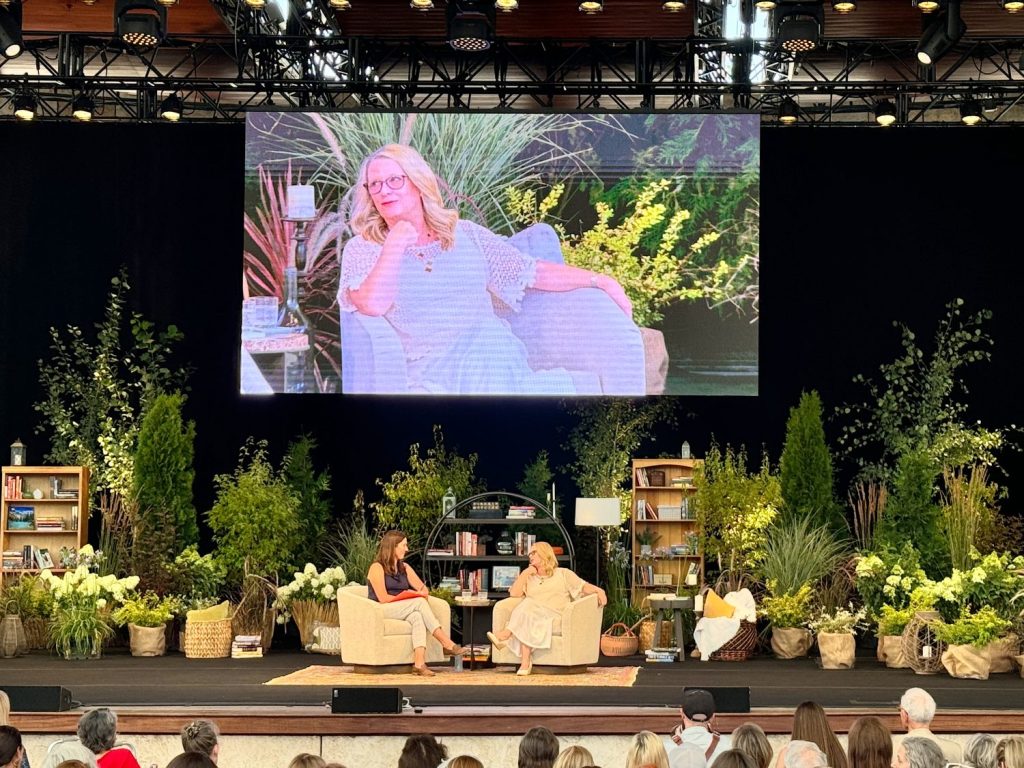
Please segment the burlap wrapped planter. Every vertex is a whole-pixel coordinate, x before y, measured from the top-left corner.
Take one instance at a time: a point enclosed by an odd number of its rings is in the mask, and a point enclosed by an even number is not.
[[[851,633],[819,633],[817,639],[821,660],[821,668],[826,669],[852,669],[854,665],[856,645],[856,637]]]
[[[1015,659],[1020,649],[1020,641],[1017,635],[1011,633],[990,643],[985,649],[990,659],[990,673],[995,674],[1015,671],[1016,666]]]
[[[771,647],[776,658],[783,659],[793,659],[806,657],[813,642],[813,634],[805,628],[773,627],[771,637]]]
[[[166,624],[158,627],[143,627],[129,623],[129,645],[132,656],[141,657],[153,657],[166,655]]]
[[[902,635],[886,635],[878,637],[878,659],[890,668],[910,668],[903,651],[903,640]]]
[[[941,655],[941,663],[950,675],[958,678],[988,680],[991,664],[986,648],[969,645],[948,645]]]

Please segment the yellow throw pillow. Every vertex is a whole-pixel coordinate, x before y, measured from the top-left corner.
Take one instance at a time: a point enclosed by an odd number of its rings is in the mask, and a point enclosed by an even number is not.
[[[230,604],[227,600],[220,604],[205,609],[193,610],[187,611],[187,621],[199,623],[205,622],[218,621],[230,618]]]
[[[703,617],[710,618],[724,617],[729,618],[734,616],[735,607],[727,603],[713,591],[709,590],[704,597],[704,606]]]

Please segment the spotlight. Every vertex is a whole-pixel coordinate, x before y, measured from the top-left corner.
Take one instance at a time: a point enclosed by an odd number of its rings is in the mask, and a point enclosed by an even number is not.
[[[1024,0],[1000,0],[1000,3],[1003,9],[1009,13],[1014,14],[1024,10]]]
[[[801,53],[810,51],[817,47],[823,20],[823,9],[820,3],[796,3],[777,7],[777,20],[776,40],[780,47],[791,53]]]
[[[178,2],[178,0],[157,0],[160,4],[164,6],[169,8],[175,6]]]
[[[763,11],[770,11],[774,10],[777,6],[776,0],[756,0],[755,5],[756,8]]]
[[[266,0],[245,0],[245,4],[252,10],[257,11],[264,9],[266,4]]]
[[[329,4],[331,8],[335,10],[346,11],[351,9],[351,4],[349,0],[330,0]],[[261,0],[259,1],[263,2],[266,0]]]
[[[20,1],[5,7],[0,7],[0,53],[7,58],[13,58],[19,56],[23,50],[22,25],[22,9]]]
[[[167,9],[155,0],[116,0],[115,9],[115,37],[128,45],[143,48],[154,47],[163,41],[167,27]]]
[[[945,12],[939,15],[928,24],[923,33],[916,50],[917,58],[922,65],[931,65],[951,49],[961,38],[966,31],[966,26],[960,16],[960,9],[959,2],[951,1]]]
[[[912,0],[912,4],[920,11],[926,14],[933,13],[939,10],[941,6],[940,0]]]
[[[885,127],[891,126],[895,123],[897,118],[895,106],[893,102],[887,99],[882,99],[876,103],[875,110],[875,120],[878,125]]]
[[[433,0],[410,0],[410,8],[419,11],[428,11],[434,9],[434,5]]]
[[[496,10],[506,13],[510,13],[518,9],[519,5],[518,0],[495,0],[495,6]]]
[[[793,98],[787,96],[782,102],[779,109],[779,121],[784,125],[791,125],[796,123],[799,118],[800,112],[799,106]]]
[[[671,13],[676,13],[680,12],[686,8],[686,0],[665,0],[662,4],[662,10]]]
[[[160,106],[160,116],[166,120],[173,122],[179,121],[183,112],[183,108],[181,100],[176,94],[172,93],[163,100]]]
[[[492,44],[495,19],[495,6],[493,0],[449,0],[447,4],[447,17],[448,43],[455,50],[466,52],[480,52],[488,50]]]
[[[594,15],[604,11],[604,0],[580,0],[578,7],[579,11],[587,15]]]
[[[853,12],[857,9],[857,3],[853,0],[832,0],[832,7],[835,12],[839,14],[845,14]]]
[[[93,99],[83,92],[74,99],[72,106],[72,114],[75,119],[85,122],[91,120],[93,115],[94,107]]]
[[[961,121],[964,125],[971,126],[977,125],[983,118],[981,104],[976,100],[972,98],[967,98],[969,99],[960,105],[960,117]]]
[[[37,100],[35,94],[26,89],[18,92],[13,99],[14,113],[18,119],[28,121],[35,118],[37,106]]]

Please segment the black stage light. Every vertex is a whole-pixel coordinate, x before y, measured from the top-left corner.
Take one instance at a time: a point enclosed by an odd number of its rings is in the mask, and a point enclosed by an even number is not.
[[[969,126],[975,126],[983,120],[982,107],[981,103],[971,97],[960,105],[960,118],[963,124]]]
[[[15,116],[19,119],[27,121],[33,119],[36,115],[37,103],[37,99],[34,93],[26,88],[16,93],[13,102]]]
[[[604,0],[580,0],[578,7],[579,11],[587,15],[594,15],[603,12],[604,8]]]
[[[672,13],[676,13],[680,12],[686,8],[686,0],[665,0],[662,4],[662,10]]]
[[[22,8],[20,2],[14,2],[6,7],[0,7],[0,52],[6,58],[13,58],[19,56],[23,49],[22,26]]]
[[[479,52],[489,50],[494,38],[495,8],[493,0],[450,0],[447,4],[447,17],[448,43],[453,49],[465,52]]]
[[[163,100],[160,106],[160,116],[166,120],[173,122],[179,121],[183,112],[183,107],[181,99],[176,94],[172,93]]]
[[[1000,0],[1000,4],[1003,9],[1009,13],[1014,14],[1024,10],[1024,0]]]
[[[433,0],[410,0],[410,9],[421,11],[428,11],[434,9],[434,5]]]
[[[506,13],[510,13],[518,9],[519,5],[518,0],[495,0],[495,6],[496,10]]]
[[[960,4],[958,0],[950,0],[945,11],[940,14],[929,23],[923,33],[916,50],[917,59],[921,64],[930,65],[947,53],[962,37],[966,30],[966,26],[960,16]]]
[[[72,113],[74,118],[83,122],[91,120],[94,110],[94,104],[93,99],[83,92],[74,99],[72,106]]]
[[[882,99],[876,103],[875,110],[875,120],[878,125],[885,127],[891,126],[895,123],[897,118],[895,106],[893,102],[887,99]]]
[[[765,11],[770,11],[774,10],[777,6],[777,0],[755,0],[755,7],[760,10]]]
[[[923,13],[927,14],[936,12],[940,9],[942,4],[941,0],[912,0],[912,4]]]
[[[329,4],[331,8],[335,10],[346,11],[351,9],[351,4],[349,0],[330,0]],[[265,2],[265,0],[260,0],[260,2]]]
[[[128,45],[143,48],[153,47],[161,43],[166,35],[167,25],[167,9],[155,0],[115,0],[115,37]]]
[[[857,9],[857,3],[853,0],[832,0],[832,7],[835,12],[839,14],[845,14],[853,12]]]
[[[817,47],[823,24],[823,9],[820,3],[794,3],[780,4],[775,11],[776,19],[776,41],[781,48],[792,53],[801,53],[810,51]]]
[[[794,124],[798,121],[800,113],[799,106],[793,98],[787,96],[782,102],[779,109],[779,121],[784,125],[790,125]]]

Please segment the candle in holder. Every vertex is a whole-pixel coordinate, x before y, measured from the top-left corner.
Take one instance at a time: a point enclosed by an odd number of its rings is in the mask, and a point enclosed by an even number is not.
[[[287,205],[288,219],[313,219],[316,215],[314,189],[312,185],[290,185],[287,189]]]

